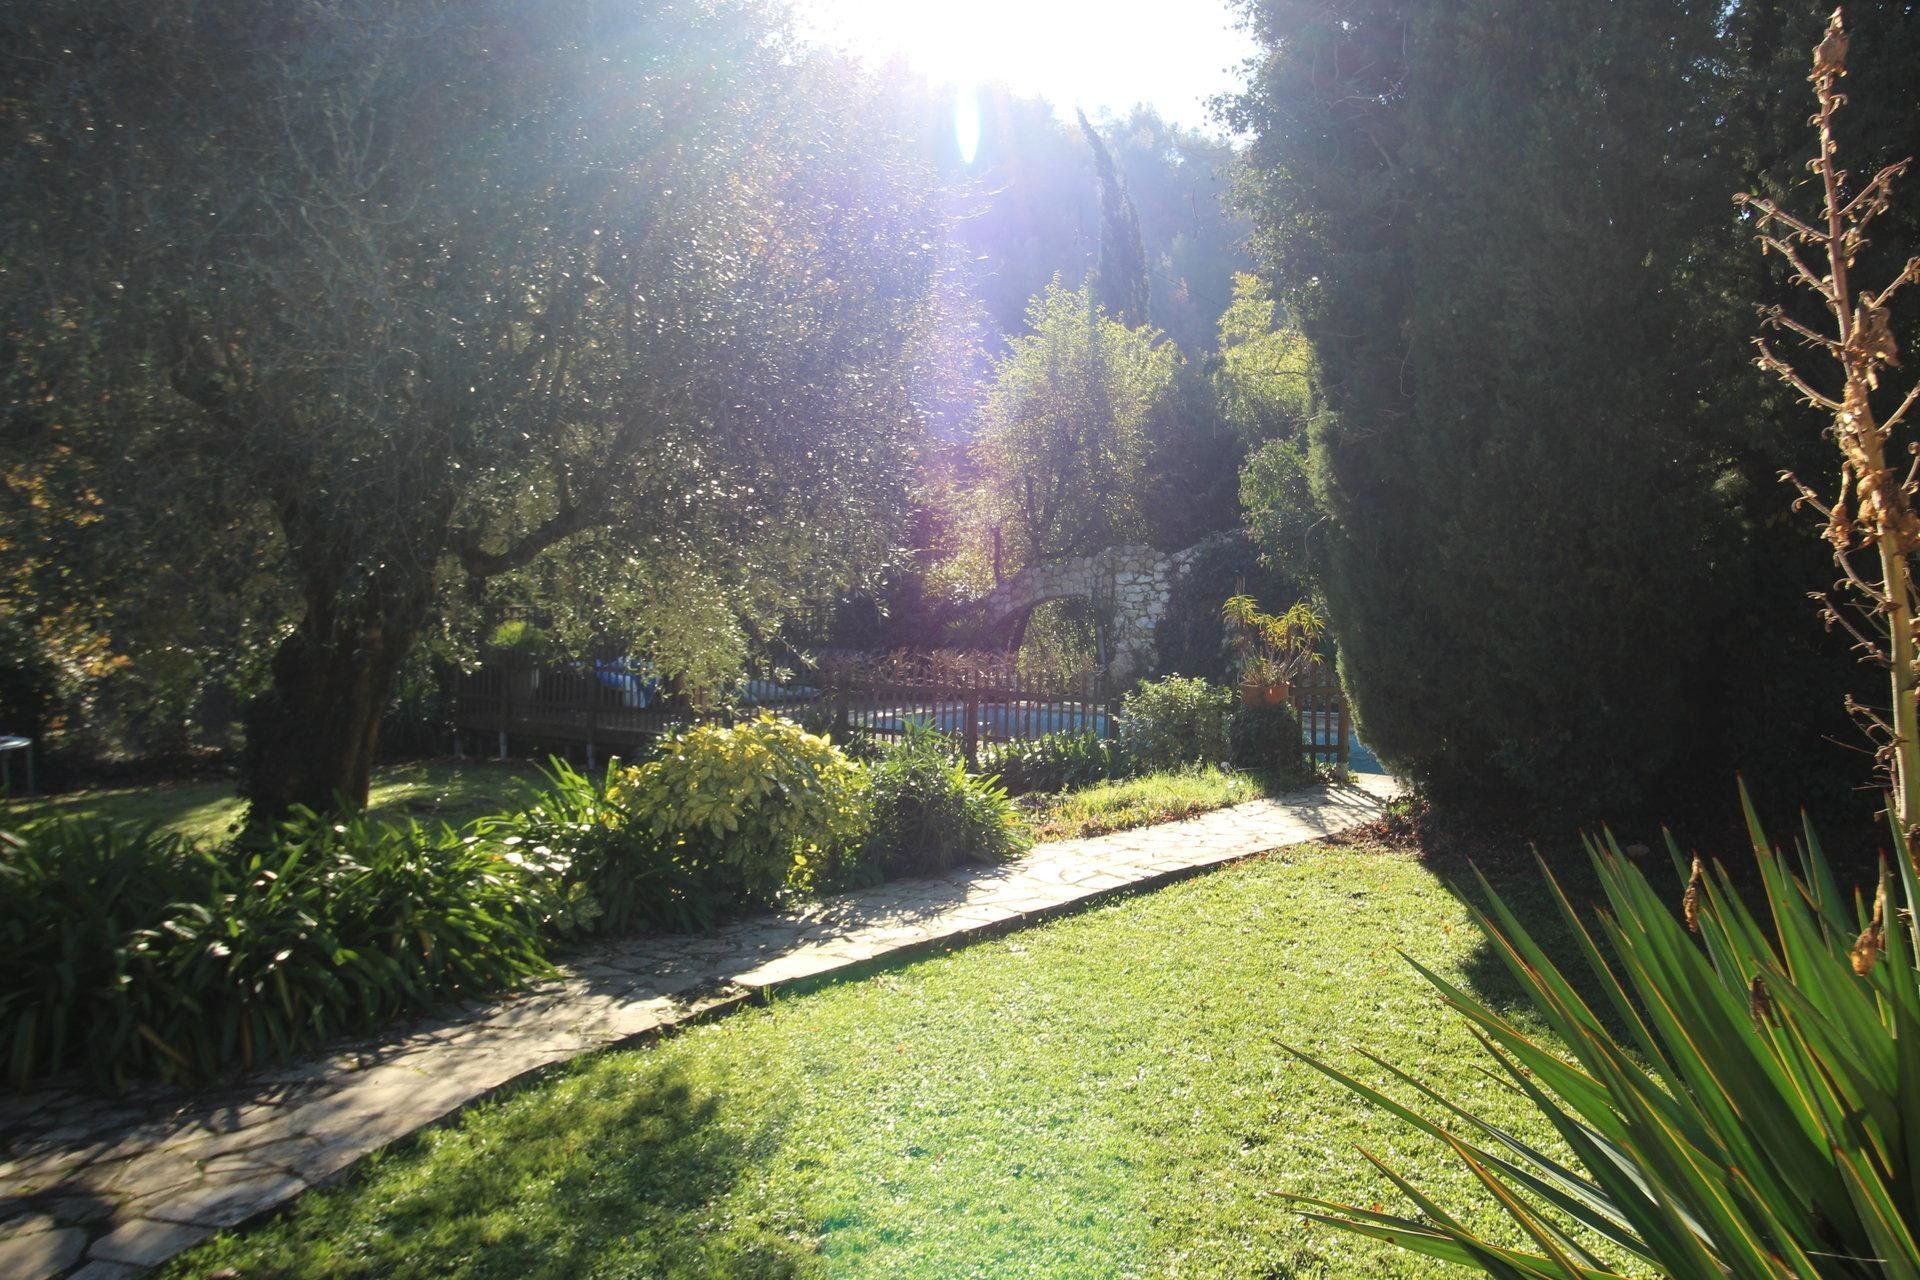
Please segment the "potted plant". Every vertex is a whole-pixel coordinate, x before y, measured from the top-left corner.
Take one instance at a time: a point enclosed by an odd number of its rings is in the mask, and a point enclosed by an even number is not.
[[[1252,597],[1241,593],[1226,600],[1221,615],[1228,626],[1237,655],[1242,700],[1250,706],[1277,706],[1287,702],[1293,683],[1310,669],[1316,657],[1314,646],[1325,633],[1325,621],[1306,601],[1297,602],[1279,615],[1262,612]]]

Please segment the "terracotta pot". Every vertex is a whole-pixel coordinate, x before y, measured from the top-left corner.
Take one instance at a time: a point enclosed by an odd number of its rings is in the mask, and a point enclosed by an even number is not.
[[[1241,696],[1244,703],[1249,706],[1266,708],[1284,705],[1290,696],[1291,687],[1289,682],[1282,682],[1275,684],[1253,683],[1243,683],[1240,687]]]

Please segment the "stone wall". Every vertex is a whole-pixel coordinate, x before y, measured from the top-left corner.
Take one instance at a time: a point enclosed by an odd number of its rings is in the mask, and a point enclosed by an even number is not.
[[[1146,674],[1155,664],[1154,632],[1166,612],[1174,584],[1187,573],[1200,549],[1199,545],[1169,554],[1143,544],[1109,548],[1089,556],[1033,564],[991,592],[983,602],[986,625],[994,631],[1006,629],[1040,603],[1060,598],[1086,598],[1111,615],[1108,671],[1123,685]]]

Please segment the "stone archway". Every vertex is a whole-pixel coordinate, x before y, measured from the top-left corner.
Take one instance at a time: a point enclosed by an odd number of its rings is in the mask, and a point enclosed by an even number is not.
[[[999,585],[981,601],[986,628],[1003,633],[1040,603],[1061,598],[1085,598],[1112,611],[1107,670],[1119,684],[1127,684],[1151,671],[1156,660],[1155,632],[1166,611],[1175,583],[1188,572],[1204,543],[1170,554],[1146,545],[1117,546],[1087,556],[1036,563]]]

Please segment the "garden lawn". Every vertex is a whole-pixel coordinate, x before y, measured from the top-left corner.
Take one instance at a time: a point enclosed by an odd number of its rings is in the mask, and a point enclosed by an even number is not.
[[[1028,824],[1039,841],[1100,834],[1187,817],[1261,797],[1269,789],[1254,775],[1209,766],[1098,784],[1036,799]],[[473,819],[514,809],[528,785],[540,784],[539,767],[527,761],[439,760],[391,765],[376,770],[368,813],[385,821],[445,821],[457,827]],[[235,832],[245,809],[231,782],[210,780],[74,792],[0,807],[0,826],[21,826],[53,815],[100,817],[159,825],[204,840],[221,840]]]
[[[523,793],[523,783],[539,783],[538,768],[524,761],[440,760],[387,765],[375,771],[368,810],[374,818],[399,823],[411,819],[426,822],[445,821],[457,827],[474,818],[512,808]],[[230,780],[211,780],[126,788],[80,791],[6,806],[0,814],[0,825],[23,825],[48,816],[86,816],[151,823],[203,840],[221,840],[234,833],[245,809]]]
[[[1268,785],[1255,775],[1208,766],[1093,784],[1079,789],[1041,797],[1028,822],[1036,840],[1046,841],[1084,837],[1185,818],[1259,798],[1268,793]]]
[[[1299,847],[967,948],[793,994],[647,1047],[589,1057],[374,1160],[348,1185],[304,1197],[289,1216],[178,1259],[170,1277],[487,1277],[509,1280],[615,1277],[1055,1278],[1162,1277],[1417,1278],[1437,1266],[1302,1220],[1277,1193],[1308,1192],[1367,1203],[1396,1199],[1353,1149],[1363,1143],[1449,1203],[1479,1206],[1471,1180],[1427,1142],[1369,1110],[1281,1050],[1283,1040],[1379,1079],[1355,1051],[1371,1046],[1549,1149],[1553,1141],[1524,1105],[1485,1079],[1473,1040],[1395,953],[1401,947],[1458,981],[1482,972],[1465,910],[1422,863],[1374,848]],[[1509,1240],[1481,1208],[1464,1215]]]

